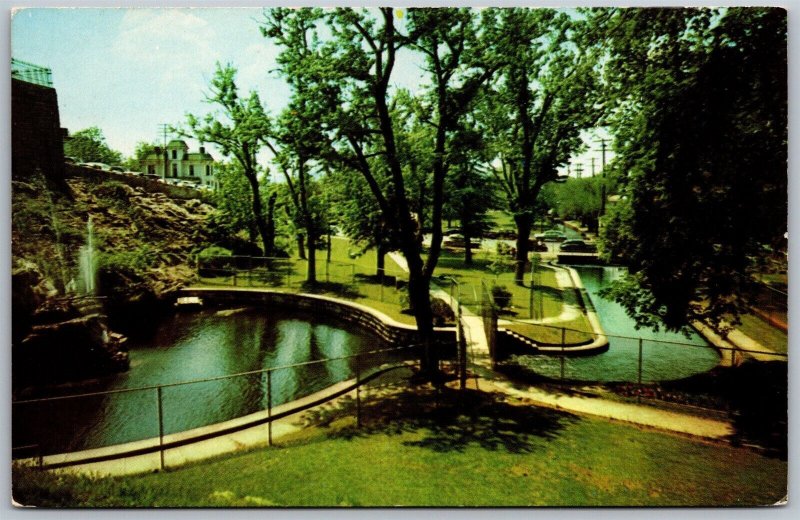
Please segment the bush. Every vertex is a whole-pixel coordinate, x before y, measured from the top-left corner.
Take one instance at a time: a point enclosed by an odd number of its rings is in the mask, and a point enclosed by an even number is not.
[[[440,298],[433,298],[431,302],[431,309],[433,317],[434,326],[444,326],[448,323],[452,323],[455,319],[455,315],[452,309],[445,301]]]
[[[497,286],[493,286],[491,291],[492,295],[495,305],[501,309],[507,309],[511,307],[512,293],[507,290],[505,286],[499,286],[495,285]]]

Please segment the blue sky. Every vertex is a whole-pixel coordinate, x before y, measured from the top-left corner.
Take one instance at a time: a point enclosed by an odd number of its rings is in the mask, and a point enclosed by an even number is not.
[[[217,62],[234,64],[239,70],[237,83],[242,90],[256,89],[270,111],[275,114],[283,107],[290,91],[275,73],[277,50],[260,33],[257,21],[263,17],[260,8],[134,9],[55,9],[39,8],[17,10],[12,20],[12,57],[52,68],[54,85],[58,94],[61,125],[72,132],[93,126],[101,128],[110,147],[130,156],[138,141],[152,141],[159,138],[158,125],[162,123],[176,125],[185,121],[185,113],[204,114],[213,109],[203,99]],[[416,64],[402,59],[396,71],[397,83],[410,88],[418,86],[421,76]],[[199,143],[189,141],[193,149]]]

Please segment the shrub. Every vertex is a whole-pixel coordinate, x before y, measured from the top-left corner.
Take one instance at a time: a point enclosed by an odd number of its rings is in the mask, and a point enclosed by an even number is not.
[[[455,315],[451,307],[441,298],[433,298],[431,302],[431,309],[433,317],[434,326],[444,326],[448,323],[452,323],[455,319]]]
[[[494,285],[491,291],[492,295],[495,305],[501,309],[507,309],[511,306],[512,294],[505,286],[500,286]]]

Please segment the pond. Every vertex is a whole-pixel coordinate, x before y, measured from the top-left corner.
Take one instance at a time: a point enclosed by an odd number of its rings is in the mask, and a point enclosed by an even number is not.
[[[301,365],[272,371],[270,397],[273,406],[293,400],[355,376],[355,358],[307,364],[316,360],[337,358],[389,347],[380,340],[337,320],[315,315],[266,307],[222,311],[206,310],[167,316],[145,337],[129,339],[130,369],[126,372],[58,390],[68,395],[103,391],[133,389],[223,376],[268,368]],[[111,445],[158,436],[158,397],[156,388],[47,402],[15,405],[13,411],[13,446],[39,444],[46,454]],[[164,430],[168,434],[218,422],[266,409],[268,396],[266,371],[253,374],[211,381],[164,387],[162,391]],[[396,354],[382,353],[368,355],[358,364],[361,369],[399,359]],[[58,392],[51,390],[39,397],[50,397]]]
[[[693,330],[687,335],[681,332],[668,332],[661,328],[657,331],[650,328],[636,329],[634,320],[629,317],[622,306],[599,295],[600,290],[625,274],[625,268],[604,266],[574,266],[596,310],[604,332],[609,336],[609,351],[600,354],[583,357],[564,358],[564,377],[575,380],[604,382],[615,381],[638,382],[639,360],[639,338],[642,338],[642,382],[650,382],[679,379],[710,370],[721,360],[718,352]],[[561,361],[557,356],[519,356],[514,359],[526,368],[540,374],[556,378],[560,377]]]

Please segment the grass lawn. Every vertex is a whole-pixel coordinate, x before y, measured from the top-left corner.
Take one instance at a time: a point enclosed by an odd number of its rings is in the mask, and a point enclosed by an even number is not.
[[[622,424],[536,407],[522,401],[493,394],[470,391],[462,397],[450,389],[438,394],[425,386],[366,401],[362,408],[363,426],[356,429],[351,408],[338,408],[314,417],[314,426],[275,447],[257,449],[178,469],[132,477],[96,479],[66,475],[61,476],[14,468],[14,499],[26,505],[79,507],[282,506],[667,506],[741,506],[774,504],[787,493],[787,462],[741,448],[705,443]]]
[[[277,290],[304,291],[341,297],[375,308],[399,322],[414,325],[414,316],[401,311],[407,308],[405,284],[408,276],[389,256],[385,256],[385,273],[382,285],[376,275],[376,252],[372,249],[362,252],[344,237],[331,237],[331,261],[327,262],[327,250],[317,250],[317,283],[313,288],[303,285],[306,275],[307,261],[294,258],[277,260],[267,268],[248,270],[254,265],[245,259],[234,277],[233,270],[221,271],[206,270],[200,280],[200,284],[252,287],[269,287]],[[512,295],[510,304],[501,317],[507,319],[553,318],[561,315],[565,304],[576,304],[575,295],[570,289],[562,290],[558,287],[554,269],[545,265],[537,269],[532,294],[529,278],[523,286],[515,284],[511,263],[499,266],[494,263],[498,256],[486,250],[476,251],[473,265],[465,266],[462,252],[442,250],[433,281],[446,291],[450,290],[450,277],[459,282],[459,299],[466,308],[479,315],[483,299],[482,280],[489,290],[493,284],[505,287]],[[557,327],[536,326],[526,323],[515,323],[513,328],[539,342],[552,344],[561,342],[561,327],[567,327],[566,343],[581,343],[590,337],[581,331],[591,331],[584,314],[557,322]]]
[[[736,327],[748,336],[757,341],[766,347],[778,353],[788,354],[788,334],[770,325],[757,316],[750,314],[744,314],[740,316],[741,324]]]
[[[218,286],[267,287],[279,290],[296,291],[300,290],[339,297],[369,306],[384,313],[399,322],[414,325],[415,321],[412,315],[401,312],[406,306],[403,299],[406,290],[401,283],[408,278],[402,270],[388,255],[385,259],[385,271],[384,284],[380,283],[375,275],[377,260],[375,250],[369,250],[359,255],[359,249],[355,247],[345,238],[331,237],[331,262],[327,263],[327,250],[316,251],[316,276],[319,283],[313,287],[306,287],[303,282],[306,278],[307,261],[296,258],[281,259],[275,262],[270,270],[248,272],[247,265],[239,266],[244,269],[237,273],[236,279],[228,272],[222,277],[211,271],[199,279],[200,284]]]

